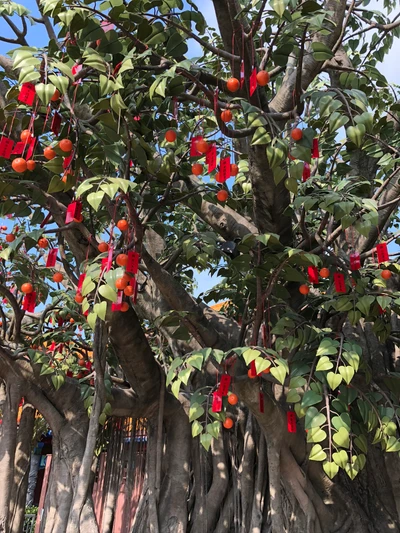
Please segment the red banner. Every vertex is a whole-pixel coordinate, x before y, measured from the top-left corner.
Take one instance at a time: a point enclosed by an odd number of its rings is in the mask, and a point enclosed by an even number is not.
[[[29,106],[32,106],[33,103],[36,95],[35,85],[31,83],[24,83],[21,88],[19,94],[18,99],[20,102]]]
[[[50,250],[48,254],[46,263],[46,267],[50,268],[55,266],[57,258],[58,248],[54,248]]]
[[[335,273],[333,277],[334,277],[334,283],[336,292],[341,293],[346,293],[347,291],[345,283],[345,279],[344,274],[340,273]]]
[[[250,92],[249,90],[250,97],[253,95],[257,88],[257,69],[254,67],[250,76]]]
[[[309,266],[308,269],[308,279],[310,283],[314,284],[318,284],[319,282],[319,275],[317,267],[313,266]]]
[[[134,251],[129,251],[128,254],[128,259],[126,267],[126,272],[130,273],[137,274],[139,265],[140,258],[140,254]]]
[[[287,414],[287,428],[288,432],[292,433],[296,433],[297,429],[296,420],[296,416],[294,411],[288,411]]]
[[[386,243],[381,243],[376,245],[376,249],[378,261],[380,263],[389,261],[389,256],[388,252],[387,245]]]
[[[206,154],[206,163],[208,166],[208,173],[212,172],[216,168],[217,164],[217,154],[216,145],[214,142],[210,147]]]
[[[222,374],[219,386],[218,391],[221,397],[225,396],[228,394],[229,388],[231,381],[231,376],[227,374]]]
[[[221,412],[222,410],[222,398],[217,390],[213,393],[212,408],[212,412]]]

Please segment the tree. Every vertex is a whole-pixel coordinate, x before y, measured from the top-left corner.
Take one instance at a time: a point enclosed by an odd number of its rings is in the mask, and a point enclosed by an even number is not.
[[[16,410],[22,396],[40,412],[53,431],[53,461],[42,531],[98,531],[90,495],[98,430],[110,415],[147,418],[149,425],[146,480],[131,532],[355,532],[399,532],[399,375],[397,365],[399,294],[397,290],[398,266],[386,246],[397,241],[399,192],[398,95],[378,69],[399,31],[398,16],[388,18],[396,2],[386,2],[385,13],[370,10],[360,2],[273,0],[239,4],[231,0],[213,0],[219,31],[209,28],[199,6],[179,0],[85,2],[42,0],[40,18],[32,17],[24,6],[3,2],[1,15],[16,37],[0,39],[18,46],[0,60],[4,71],[1,83],[1,217],[6,217],[0,277],[1,313],[0,375],[6,390],[0,446],[0,532],[21,531],[14,521],[17,430]],[[50,38],[44,49],[29,47],[27,21],[43,25]],[[194,298],[195,271],[218,275],[219,282],[207,293]],[[202,56],[190,59],[188,43],[199,43]],[[227,302],[219,312],[206,304],[214,300]],[[112,516],[102,531],[112,531]]]

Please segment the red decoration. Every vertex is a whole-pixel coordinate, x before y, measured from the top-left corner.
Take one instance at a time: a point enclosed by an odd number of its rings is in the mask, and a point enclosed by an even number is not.
[[[228,374],[222,374],[219,386],[218,393],[219,393],[221,397],[225,396],[228,394],[229,388],[231,381],[231,376]]]
[[[112,304],[111,310],[114,312],[116,311],[120,311],[122,306],[123,291],[118,291],[117,298],[117,302]]]
[[[28,150],[26,155],[26,159],[29,160],[33,155],[36,143],[36,139],[35,137],[31,137],[28,144]]]
[[[71,202],[67,208],[67,210],[65,222],[67,224],[74,221],[74,219],[79,219],[81,215],[82,209],[82,204],[78,199],[77,201]]]
[[[83,68],[81,64],[76,64],[71,68],[71,72],[73,76],[76,76],[82,69]]]
[[[243,88],[245,80],[245,71],[244,62],[242,59],[240,69],[240,88]]]
[[[57,136],[59,135],[61,124],[61,119],[62,121],[61,115],[57,112],[56,111],[52,119],[51,126],[51,131]]]
[[[318,139],[316,138],[313,139],[312,149],[312,153],[311,157],[317,159],[320,157],[319,150],[319,146]]]
[[[295,412],[293,411],[288,411],[287,414],[287,428],[288,432],[292,433],[296,433],[297,429],[296,418]]]
[[[33,103],[35,98],[36,92],[35,85],[31,83],[24,83],[21,88],[18,98],[19,101],[31,107]]]
[[[132,251],[129,251],[127,255],[128,255],[128,261],[126,267],[126,272],[137,274],[140,258],[140,254],[136,252]]]
[[[46,263],[46,267],[50,268],[55,266],[57,257],[58,249],[59,248],[54,248],[50,250],[48,254]]]
[[[21,155],[23,152],[25,146],[25,142],[17,142],[12,150],[11,155]]]
[[[378,263],[380,263],[389,261],[389,256],[388,252],[387,245],[386,243],[381,243],[376,245],[377,259],[378,257]]]
[[[48,214],[45,218],[40,225],[40,228],[42,228],[48,223],[49,223],[50,220],[52,216],[49,212]]]
[[[379,304],[378,306],[378,310],[380,315],[386,314],[385,313],[385,312]]]
[[[106,272],[107,272],[111,269],[112,265],[113,255],[114,247],[112,246],[110,246],[108,252],[106,267]]]
[[[230,178],[230,158],[229,156],[222,159],[221,158],[220,165],[220,172],[219,170],[220,177],[219,181],[220,183],[224,183],[228,179]]]
[[[260,391],[259,394],[259,409],[260,413],[264,413],[264,395],[262,391]]]
[[[198,157],[202,155],[197,149],[197,142],[202,139],[202,136],[196,136],[191,139],[190,150],[190,157]]]
[[[253,375],[256,376],[257,376],[257,372],[256,367],[254,359],[253,361],[251,361],[250,365],[250,369]]]
[[[215,391],[213,394],[212,407],[211,406],[212,412],[221,412],[222,410],[222,398],[218,391]]]
[[[250,89],[249,94],[250,92],[250,97],[253,95],[257,88],[257,69],[254,67],[250,76]]]
[[[56,348],[56,344],[55,341],[53,341],[50,346],[49,349],[49,351],[54,352]]]
[[[102,259],[101,264],[101,272],[102,272],[106,269],[108,262],[108,257],[106,257]]]
[[[58,327],[61,327],[62,326],[64,322],[62,317],[59,317],[58,320]]]
[[[350,254],[349,258],[350,260],[350,268],[352,271],[356,271],[360,269],[361,267],[360,254],[357,252],[353,252],[355,253]]]
[[[26,294],[23,300],[23,310],[30,312],[34,312],[36,304],[36,292],[33,291],[32,293]]]
[[[334,283],[336,292],[340,293],[344,293],[348,290],[346,290],[345,279],[344,274],[340,273],[334,273]]]
[[[208,173],[212,172],[216,168],[217,164],[217,154],[216,145],[214,142],[210,147],[206,154],[206,163],[208,166]]]
[[[73,159],[73,153],[70,154],[72,155],[70,155],[64,159],[63,164],[63,169],[66,170],[68,169]]]
[[[77,291],[79,293],[81,292],[84,281],[86,277],[86,273],[82,273],[79,278],[78,282],[78,286]]]
[[[6,159],[9,159],[11,155],[14,144],[12,140],[8,138],[3,136],[0,142],[0,157],[2,157]]]
[[[305,162],[304,165],[302,177],[302,182],[306,182],[309,179],[311,175],[311,171],[309,163]]]
[[[319,275],[317,267],[313,266],[309,266],[308,269],[308,279],[310,283],[314,284],[318,284],[319,282]]]

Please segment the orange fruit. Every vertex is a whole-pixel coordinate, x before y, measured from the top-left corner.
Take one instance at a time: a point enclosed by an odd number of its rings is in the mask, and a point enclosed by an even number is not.
[[[330,272],[328,268],[322,268],[319,273],[321,277],[322,278],[326,279],[327,278],[330,276]]]
[[[221,116],[221,120],[226,123],[230,122],[232,119],[232,112],[228,109],[223,111],[222,110]]]
[[[192,170],[191,168],[192,174],[193,174],[197,176],[201,175],[203,172],[203,167],[201,164],[197,163],[196,163],[192,165]]]
[[[121,312],[124,312],[128,311],[129,307],[129,304],[126,302],[122,302],[121,308]]]
[[[235,394],[233,393],[228,396],[228,403],[231,405],[236,405],[238,402],[238,396]]]
[[[307,295],[309,293],[310,289],[308,285],[304,284],[301,284],[299,288],[299,292],[304,295]]]
[[[107,243],[103,242],[101,242],[100,244],[99,242],[98,248],[99,252],[104,253],[108,251],[109,247]]]
[[[269,368],[264,369],[262,373],[265,373],[266,374],[270,373],[271,369],[271,367],[267,367]]]
[[[248,377],[252,379],[256,378],[257,376],[256,372],[251,368],[248,371]]]
[[[72,324],[76,321],[72,318],[70,318],[69,322]]]
[[[196,146],[197,151],[203,154],[204,154],[208,151],[209,147],[209,146],[206,140],[202,139],[201,139],[197,141]]]
[[[75,302],[79,304],[81,304],[82,303],[84,298],[80,292],[78,292],[77,294],[76,292],[75,298]]]
[[[303,135],[302,130],[299,128],[294,128],[291,133],[291,138],[296,142],[301,140]]]
[[[116,262],[118,266],[124,267],[127,265],[128,261],[128,255],[126,254],[119,254],[116,258]]]
[[[30,130],[23,130],[20,135],[20,138],[21,142],[27,142],[32,136]]]
[[[85,367],[86,363],[84,359],[80,359],[78,362],[78,365],[81,367]]]
[[[381,277],[386,280],[390,279],[392,275],[391,271],[387,269],[386,269],[381,272]]]
[[[36,162],[32,159],[27,161],[27,168],[29,171],[33,171],[34,170],[36,166]]]
[[[238,165],[236,164],[231,164],[230,169],[230,173],[231,177],[233,177],[237,175],[239,171]]]
[[[225,202],[229,197],[229,195],[227,191],[225,190],[220,190],[219,192],[218,190],[217,197],[218,201],[223,202]]]
[[[236,78],[232,77],[227,80],[227,90],[230,92],[235,92],[239,90],[240,84],[239,80]]]
[[[26,294],[29,294],[33,292],[33,285],[31,283],[27,282],[28,283],[24,283],[21,287],[21,291]]]
[[[10,243],[14,241],[15,239],[15,235],[13,234],[10,234],[6,235],[6,241]]]
[[[124,294],[129,297],[134,295],[134,289],[131,285],[127,286],[124,290]]]
[[[123,219],[120,219],[117,224],[117,228],[121,231],[127,231],[127,230],[129,226],[127,220]]]
[[[55,91],[52,97],[51,96],[51,101],[56,102],[60,97],[60,93],[58,89],[55,89]]]
[[[59,143],[59,147],[62,151],[68,153],[72,151],[73,145],[72,141],[68,139],[62,139]]]
[[[260,86],[265,86],[269,83],[270,77],[269,73],[267,71],[263,70],[258,72],[256,77],[257,81],[257,84]]]
[[[128,283],[125,278],[122,277],[117,279],[115,285],[116,283],[116,288],[119,290],[124,290],[127,286]]]
[[[45,238],[40,238],[38,241],[38,246],[43,249],[48,247],[48,243],[49,244],[47,239]]]
[[[26,171],[27,169],[27,163],[25,159],[23,158],[16,158],[12,163],[12,167],[14,171],[18,173],[22,173]]]
[[[44,156],[47,160],[51,160],[55,158],[56,156],[56,152],[50,147],[46,147],[43,152]]]
[[[63,279],[63,274],[59,272],[58,272],[53,275],[53,281],[58,283],[62,282],[64,278]]]
[[[232,419],[228,417],[227,417],[223,423],[223,427],[227,429],[231,429],[232,428],[234,424]]]
[[[168,130],[165,135],[165,138],[167,142],[171,143],[175,142],[175,141],[177,137],[176,132],[173,130]]]

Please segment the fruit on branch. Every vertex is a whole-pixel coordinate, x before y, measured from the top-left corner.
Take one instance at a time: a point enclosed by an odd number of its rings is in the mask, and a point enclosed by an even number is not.
[[[228,91],[234,93],[232,92],[237,92],[240,86],[240,83],[238,79],[234,77],[232,77],[228,79],[226,84],[227,86]]]
[[[165,135],[165,138],[167,142],[171,143],[175,142],[175,141],[177,137],[176,132],[173,130],[168,130]]]
[[[221,202],[226,202],[229,197],[229,195],[227,191],[225,190],[219,190],[217,194],[217,200]]]
[[[299,128],[294,128],[291,133],[291,138],[295,141],[297,142],[301,140],[303,136],[302,130]]]
[[[15,172],[20,173],[24,173],[27,169],[27,163],[25,159],[23,158],[16,158],[12,163],[12,167]]]
[[[199,139],[196,144],[196,150],[202,154],[208,153],[207,152],[209,148],[209,145],[207,141],[203,139]]]
[[[239,168],[237,164],[231,164],[230,169],[230,173],[231,177],[237,176],[238,172],[239,172]]]
[[[75,296],[75,298],[74,298],[76,303],[80,304],[82,303],[84,298],[80,292],[77,292]]]
[[[31,159],[27,161],[27,168],[30,172],[31,171],[35,170],[36,164],[37,163],[33,160]]]
[[[128,260],[128,255],[126,254],[119,254],[116,258],[116,264],[119,266],[123,267],[127,266]]]
[[[299,286],[299,292],[303,295],[307,295],[310,291],[309,285],[303,284]]]
[[[38,246],[43,249],[47,248],[49,243],[48,244],[48,240],[45,238],[40,238],[38,241]]]
[[[10,234],[6,235],[6,241],[10,243],[14,241],[15,239],[15,235],[13,234]]]
[[[100,253],[104,253],[108,251],[109,249],[108,243],[102,242],[98,244],[98,249]]]
[[[391,271],[387,269],[384,269],[381,273],[381,277],[386,280],[390,279],[392,275]]]
[[[330,275],[330,273],[329,269],[324,267],[319,272],[320,277],[324,279],[328,278]]]
[[[118,278],[115,283],[117,289],[119,290],[123,290],[127,287],[128,283],[126,279],[123,277],[119,278]]]
[[[228,109],[223,111],[222,110],[221,116],[221,120],[225,123],[227,123],[231,121],[232,119],[232,112]]]
[[[270,79],[270,76],[268,72],[264,70],[258,72],[256,77],[257,81],[257,84],[260,86],[265,86],[269,83]]]
[[[197,176],[201,175],[203,172],[203,167],[200,163],[196,163],[192,165],[192,170],[191,168],[192,174],[193,174]]]
[[[229,417],[227,417],[223,423],[223,427],[226,429],[230,429],[232,428],[234,424],[232,419]]]
[[[55,89],[55,91],[52,97],[51,96],[51,101],[54,102],[58,101],[60,97],[60,93],[58,89]]]
[[[117,228],[121,231],[127,231],[129,226],[128,221],[125,219],[120,219],[117,224]]]
[[[127,286],[124,290],[124,294],[129,297],[133,296],[134,292],[134,287],[133,287],[129,285],[130,286]]]
[[[59,143],[59,147],[63,152],[68,153],[72,151],[73,145],[72,141],[69,139],[62,139]]]
[[[129,310],[129,306],[128,302],[122,302],[121,307],[121,312],[127,312]]]
[[[250,368],[248,371],[248,377],[252,379],[256,378],[257,377],[257,373],[256,372],[253,368]]]
[[[231,405],[236,405],[238,402],[238,396],[236,394],[232,393],[228,396],[228,403]]]
[[[53,275],[53,281],[57,283],[58,283],[62,282],[64,278],[62,273],[58,272]]]
[[[21,142],[27,142],[32,136],[30,130],[26,129],[21,132],[20,137]]]
[[[33,285],[31,283],[27,282],[28,283],[24,283],[21,287],[21,291],[25,294],[31,294],[33,291]]]
[[[46,147],[43,152],[44,156],[47,160],[51,160],[55,158],[56,156],[56,152],[50,147]]]

